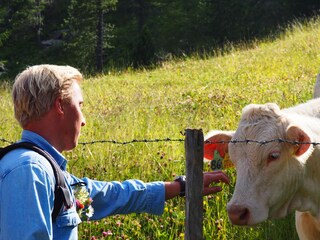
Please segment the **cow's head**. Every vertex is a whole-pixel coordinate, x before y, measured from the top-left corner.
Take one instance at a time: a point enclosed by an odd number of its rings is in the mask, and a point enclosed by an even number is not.
[[[306,162],[313,150],[313,145],[309,144],[293,144],[290,142],[310,142],[308,131],[294,124],[286,115],[282,113],[277,105],[268,103],[270,104],[260,105],[251,104],[244,108],[241,120],[237,129],[235,132],[212,132],[207,135],[205,139],[213,142],[232,141],[228,144],[222,144],[223,151],[228,152],[230,157],[236,168],[237,177],[235,189],[231,200],[227,205],[227,209],[229,217],[232,223],[238,225],[253,225],[261,222],[269,218],[278,218],[286,216],[289,212],[293,211],[298,203],[296,202],[295,195],[302,183],[304,168]],[[279,143],[278,139],[290,141]],[[242,142],[242,140],[250,140],[246,142]],[[205,152],[209,145],[205,146]],[[269,142],[264,144],[264,140]]]

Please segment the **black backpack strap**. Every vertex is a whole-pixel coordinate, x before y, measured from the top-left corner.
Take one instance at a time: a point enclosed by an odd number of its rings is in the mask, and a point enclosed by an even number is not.
[[[0,160],[7,153],[12,150],[19,148],[23,148],[31,150],[36,152],[46,158],[49,162],[52,167],[56,181],[55,190],[54,192],[55,196],[54,203],[54,207],[52,215],[52,220],[55,221],[61,210],[62,206],[66,206],[64,207],[69,208],[72,206],[73,202],[69,191],[66,185],[64,176],[61,169],[51,155],[46,151],[34,144],[29,142],[18,142],[20,143],[15,143],[5,147],[0,150]]]

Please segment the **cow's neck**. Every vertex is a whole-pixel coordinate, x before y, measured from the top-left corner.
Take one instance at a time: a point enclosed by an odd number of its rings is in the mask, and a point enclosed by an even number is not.
[[[307,211],[311,211],[312,215],[316,216],[320,219],[320,149],[317,145],[312,155],[306,164],[305,172],[303,181],[301,187],[298,191],[293,202],[298,206],[294,206],[296,209],[302,212]]]
[[[312,154],[307,161],[305,167],[304,176],[299,185],[301,186],[293,197],[289,207],[292,210],[298,210],[302,212],[306,211],[310,211],[315,217],[317,214],[320,219],[320,145],[315,145],[314,150]],[[320,143],[320,108],[317,106],[320,106],[320,98],[311,100],[306,103],[300,104],[292,108],[284,109],[284,111],[290,115],[299,122],[299,125],[303,126],[307,129],[309,129],[310,139],[311,137],[311,142]]]

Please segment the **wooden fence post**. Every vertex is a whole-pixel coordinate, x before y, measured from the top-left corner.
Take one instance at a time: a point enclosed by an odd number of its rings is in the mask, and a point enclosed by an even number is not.
[[[185,223],[185,240],[203,240],[203,194],[202,196],[203,188],[203,159],[204,139],[202,130],[192,129],[186,129],[185,136],[186,169],[186,205],[185,212],[186,216]]]

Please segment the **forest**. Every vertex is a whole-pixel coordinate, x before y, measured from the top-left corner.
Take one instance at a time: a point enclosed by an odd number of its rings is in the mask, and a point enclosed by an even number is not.
[[[196,54],[203,57],[214,54],[218,48],[228,52],[228,46],[244,42],[248,43],[257,39],[274,38],[291,23],[303,19],[308,19],[319,14],[320,0],[190,0],[186,1],[180,0],[95,0],[91,1],[81,0],[1,0],[0,5],[0,78],[10,78],[29,65],[44,63],[67,64],[79,68],[82,72],[92,75],[118,71],[129,68],[136,69],[153,67],[164,61]]]

